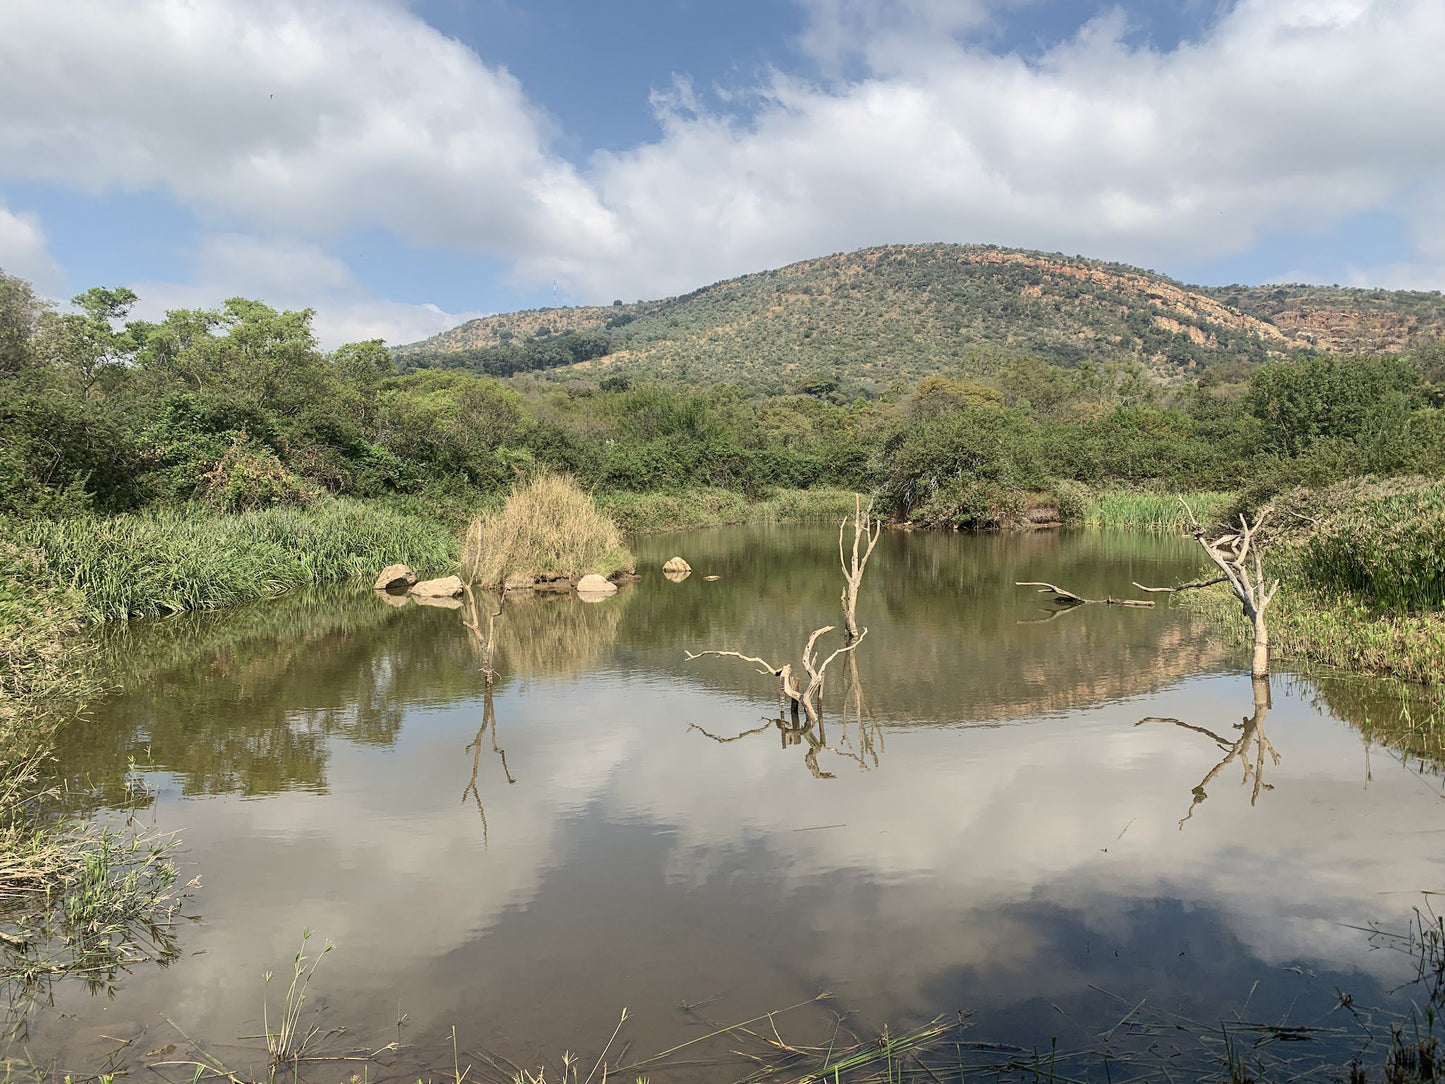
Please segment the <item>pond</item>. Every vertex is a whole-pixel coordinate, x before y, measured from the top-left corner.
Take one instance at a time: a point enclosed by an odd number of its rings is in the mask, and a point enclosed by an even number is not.
[[[1404,928],[1441,875],[1441,782],[1436,769],[1377,737],[1403,709],[1386,691],[1355,679],[1276,674],[1265,705],[1256,704],[1244,653],[1208,621],[1165,603],[1153,609],[1088,606],[1060,613],[1016,580],[1048,580],[1094,598],[1194,577],[1202,564],[1188,539],[1089,532],[994,536],[886,533],[868,568],[857,612],[868,636],[829,670],[822,735],[779,726],[775,682],[739,660],[684,655],[715,647],[796,663],[807,633],[838,618],[837,534],[828,527],[758,527],[645,538],[636,545],[643,578],[602,603],[543,597],[510,601],[496,621],[498,684],[485,694],[476,642],[454,609],[394,606],[350,587],[307,592],[228,612],[139,624],[105,642],[123,689],[68,732],[58,770],[99,797],[96,818],[122,802],[128,761],[152,791],[156,826],[183,830],[182,877],[201,876],[173,964],[137,966],[108,997],[66,984],[30,1023],[30,1053],[73,1070],[185,1058],[189,1035],[233,1067],[257,1063],[267,970],[273,1023],[304,929],[337,944],[316,969],[302,1024],[323,1028],[312,1049],[335,1054],[406,1044],[372,1064],[318,1063],[316,1079],[451,1074],[453,1027],[464,1063],[484,1047],[525,1066],[599,1052],[628,1008],[611,1063],[676,1046],[709,1028],[832,994],[779,1020],[780,1040],[825,1032],[839,1013],[861,1037],[965,1013],[967,1041],[1057,1053],[1099,1048],[1102,1034],[1165,1061],[1223,1020],[1277,1026],[1237,1040],[1261,1059],[1288,1026],[1311,1027],[1327,1061],[1362,1041],[1366,1006],[1404,1012],[1414,965],[1361,927]],[[736,1080],[753,1065],[736,1062],[691,1070],[707,1079]],[[696,572],[672,583],[659,566],[677,552]],[[1070,1071],[1120,1080],[1095,1060]],[[992,1045],[975,1045],[969,1058],[1004,1057]]]

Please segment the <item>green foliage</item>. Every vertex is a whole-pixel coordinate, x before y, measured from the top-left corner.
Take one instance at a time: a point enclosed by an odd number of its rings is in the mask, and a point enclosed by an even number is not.
[[[213,468],[205,474],[198,494],[202,503],[222,511],[241,512],[280,505],[306,505],[317,497],[317,490],[286,469],[278,457],[272,452],[238,441],[227,450]]]
[[[346,500],[325,500],[306,508],[278,508],[237,514],[161,511],[104,518],[40,519],[6,524],[10,544],[39,553],[56,581],[77,591],[83,613],[94,621],[228,606],[246,600],[278,594],[300,585],[369,575],[398,560],[421,570],[441,569],[455,562],[456,539],[440,525],[379,507]]]
[[[1291,456],[1303,453],[1319,440],[1376,441],[1406,426],[1414,411],[1425,406],[1420,372],[1413,363],[1396,357],[1350,358],[1324,356],[1271,363],[1252,376],[1245,400],[1246,411],[1260,422],[1259,437],[1263,450]]]
[[[1304,574],[1322,590],[1348,592],[1371,606],[1400,613],[1426,613],[1445,610],[1445,485],[1437,483],[1363,492],[1321,518],[1302,547],[1299,560]]]

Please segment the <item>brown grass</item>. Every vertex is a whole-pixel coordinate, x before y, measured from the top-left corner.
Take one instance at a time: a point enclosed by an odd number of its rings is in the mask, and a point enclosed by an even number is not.
[[[620,570],[632,570],[635,564],[616,524],[599,510],[593,499],[568,476],[543,475],[517,485],[502,510],[482,515],[471,522],[464,542],[462,564],[467,580],[476,587],[491,588],[502,586],[510,576],[577,578],[590,572],[608,576]]]

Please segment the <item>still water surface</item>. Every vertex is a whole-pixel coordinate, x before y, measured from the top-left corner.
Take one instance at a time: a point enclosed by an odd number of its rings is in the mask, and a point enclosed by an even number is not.
[[[304,928],[338,944],[318,970],[308,1017],[349,1031],[332,1048],[376,1047],[400,1035],[412,1048],[398,1074],[450,1061],[449,1035],[525,1063],[601,1048],[624,1006],[634,1050],[660,1050],[697,1034],[683,1004],[732,1022],[827,991],[860,1027],[909,1026],[958,1009],[973,1012],[973,1036],[1033,1047],[1087,1043],[1139,1001],[1198,1020],[1335,1021],[1336,987],[1369,1004],[1400,1004],[1410,964],[1354,928],[1375,921],[1399,927],[1441,877],[1442,788],[1434,771],[1366,740],[1360,724],[1398,709],[1356,681],[1276,675],[1266,719],[1258,718],[1244,657],[1207,622],[1176,610],[1088,607],[1058,615],[1014,580],[1050,580],[1093,598],[1193,577],[1200,563],[1183,539],[1089,533],[988,536],[885,534],[867,571],[858,617],[869,630],[852,667],[834,663],[824,735],[784,734],[771,681],[736,660],[683,656],[713,646],[794,662],[808,631],[835,620],[841,577],[829,528],[714,530],[640,541],[642,580],[601,604],[546,598],[510,603],[497,622],[499,684],[484,696],[475,642],[454,609],[393,606],[352,588],[312,591],[231,612],[142,624],[106,644],[125,688],[70,733],[60,770],[118,802],[128,758],[140,763],[159,827],[184,829],[183,877],[202,876],[174,965],[138,968],[111,999],[66,987],[31,1027],[31,1050],[64,1066],[90,1067],[125,1038],[136,1052],[178,1040],[167,1018],[243,1065],[254,1058],[266,969],[285,976]],[[697,572],[673,584],[659,570],[676,552]]]

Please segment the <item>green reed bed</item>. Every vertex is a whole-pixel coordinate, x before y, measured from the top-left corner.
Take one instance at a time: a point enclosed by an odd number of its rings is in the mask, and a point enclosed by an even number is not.
[[[1222,518],[1233,503],[1234,495],[1226,492],[1200,491],[1185,493],[1161,491],[1113,490],[1095,490],[1085,496],[1084,523],[1088,526],[1113,529],[1150,530],[1186,533],[1192,525],[1180,501],[1182,495],[1201,523],[1208,524]]]
[[[85,617],[94,620],[218,608],[279,593],[306,584],[366,576],[391,563],[402,561],[423,572],[455,565],[457,546],[452,533],[430,520],[411,517],[372,504],[336,499],[301,508],[280,508],[231,515],[187,509],[111,517],[28,521],[8,527],[11,538],[43,555],[53,577],[79,593]]]
[[[705,527],[772,522],[791,522],[852,515],[854,491],[832,488],[782,489],[761,500],[751,500],[736,491],[702,487],[678,492],[620,492],[596,495],[597,505],[625,531],[638,534],[671,532]]]

